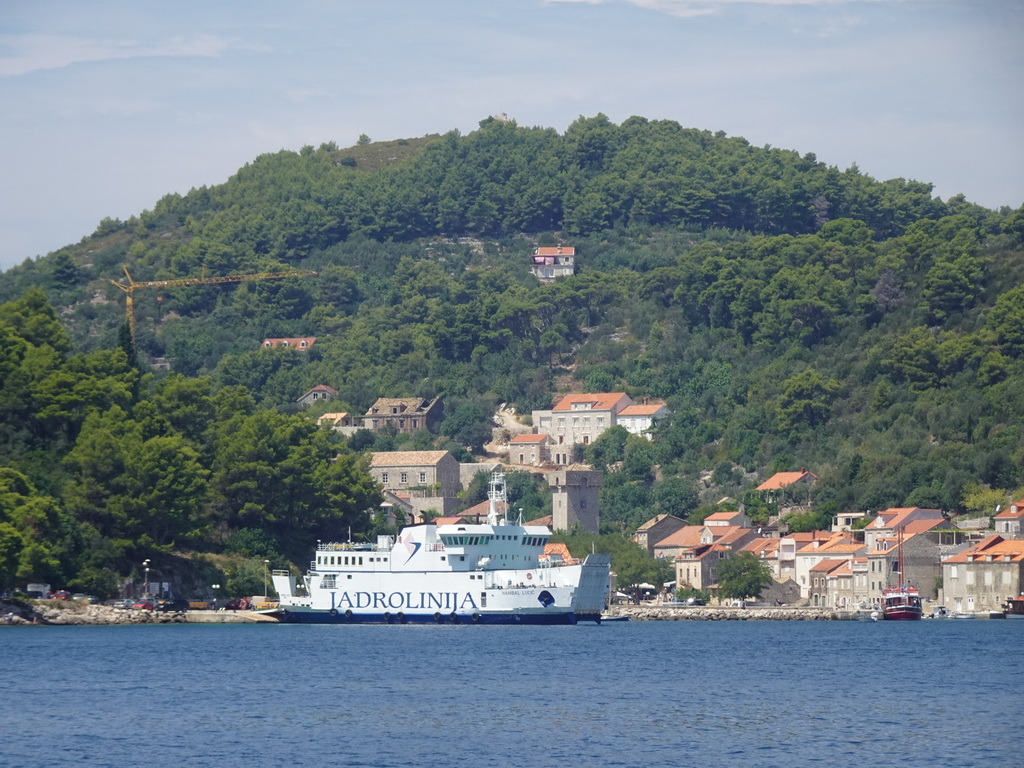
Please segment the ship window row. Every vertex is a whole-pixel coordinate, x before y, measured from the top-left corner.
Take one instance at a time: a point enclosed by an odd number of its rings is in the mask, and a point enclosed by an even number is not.
[[[486,545],[490,543],[492,536],[459,536],[447,535],[441,537],[443,543],[447,546],[480,545]]]
[[[335,556],[333,555],[329,556],[323,555],[317,557],[317,565],[363,565],[363,556]],[[374,557],[369,559],[373,561]]]

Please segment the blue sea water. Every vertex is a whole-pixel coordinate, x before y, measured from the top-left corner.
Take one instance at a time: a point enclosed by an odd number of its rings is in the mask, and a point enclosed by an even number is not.
[[[487,766],[536,768],[547,766],[907,766],[1024,766],[1019,728],[1024,709],[1024,621],[898,622],[638,622],[560,627],[240,625],[174,625],[107,627],[16,627],[0,629],[0,664],[5,685],[0,702],[0,765],[29,768],[48,766],[159,766],[246,768],[261,766]]]

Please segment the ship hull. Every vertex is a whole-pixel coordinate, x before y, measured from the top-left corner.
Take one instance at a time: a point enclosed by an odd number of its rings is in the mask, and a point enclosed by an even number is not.
[[[883,614],[885,620],[917,620],[922,618],[922,613],[920,608],[907,607],[899,609],[886,609]]]
[[[599,621],[600,617],[579,616],[573,611],[561,611],[546,613],[508,613],[488,612],[433,614],[396,612],[392,613],[308,610],[297,610],[285,609],[280,618],[286,623],[337,624],[349,625],[364,624],[495,625],[573,625],[583,620]]]

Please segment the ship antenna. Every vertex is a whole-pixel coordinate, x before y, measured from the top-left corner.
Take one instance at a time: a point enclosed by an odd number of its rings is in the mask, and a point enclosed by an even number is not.
[[[505,506],[506,518],[507,524],[507,502],[504,473],[500,471],[494,471],[491,477],[488,495],[489,501],[488,524],[493,526],[498,525],[498,502],[502,502]]]

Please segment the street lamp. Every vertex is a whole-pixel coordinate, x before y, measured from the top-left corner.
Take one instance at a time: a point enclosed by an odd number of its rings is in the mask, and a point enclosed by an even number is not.
[[[213,593],[213,597],[211,601],[212,606],[215,611],[216,607],[216,591],[220,588],[220,584],[213,584],[212,587]]]
[[[150,560],[146,559],[143,563],[144,571],[144,596],[149,597],[149,582],[148,577]]]
[[[265,558],[263,562],[264,566],[264,590],[263,595],[264,597],[264,601],[266,601],[267,595],[267,584],[269,560]]]

